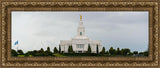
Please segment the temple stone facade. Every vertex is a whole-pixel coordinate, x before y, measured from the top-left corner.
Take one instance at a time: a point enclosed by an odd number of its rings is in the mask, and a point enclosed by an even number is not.
[[[99,53],[101,50],[101,41],[97,40],[92,40],[86,36],[85,35],[85,28],[82,21],[82,17],[80,14],[80,20],[79,25],[77,31],[77,35],[70,40],[60,40],[60,44],[61,50],[62,51],[65,53],[69,52],[68,51],[68,47],[71,46],[72,46],[74,52],[75,51],[77,53],[83,53],[87,51],[88,49],[88,45],[90,45],[91,49],[92,54],[93,53],[96,53],[97,49],[97,44],[98,46]]]

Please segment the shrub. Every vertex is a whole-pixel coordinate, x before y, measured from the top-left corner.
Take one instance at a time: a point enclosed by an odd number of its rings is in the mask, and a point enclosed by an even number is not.
[[[16,51],[13,49],[11,51],[11,55],[13,56],[17,56],[18,55]]]
[[[21,50],[19,50],[17,51],[19,55],[24,55],[23,51]]]

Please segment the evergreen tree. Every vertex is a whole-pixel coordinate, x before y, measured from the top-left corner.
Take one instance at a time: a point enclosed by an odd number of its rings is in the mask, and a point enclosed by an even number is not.
[[[70,52],[73,53],[73,49],[71,44],[70,48]]]
[[[121,49],[121,55],[125,55],[123,53],[124,49]]]
[[[96,53],[98,54],[99,53],[98,44],[97,45]]]
[[[116,54],[116,50],[115,49],[114,50],[112,46],[109,50],[110,55],[115,55]]]
[[[18,55],[16,51],[13,49],[11,51],[11,55],[13,56],[17,56]]]
[[[70,49],[71,49],[69,45],[68,49],[68,53],[70,53]]]
[[[45,56],[52,56],[52,52],[50,51],[50,47],[47,47],[47,50],[45,52]]]
[[[58,53],[59,52],[55,46],[54,49],[54,53]]]
[[[101,53],[102,54],[106,53],[105,52],[105,47],[103,47]]]
[[[68,53],[73,53],[73,49],[71,44],[68,48]]]
[[[44,52],[43,47],[42,49],[41,47],[40,52]]]
[[[47,51],[50,52],[50,47],[47,47]]]
[[[88,51],[86,52],[91,53],[91,48],[89,43],[88,46]]]
[[[45,56],[44,51],[42,47],[38,52],[39,54],[39,56],[44,56],[44,54]]]
[[[119,48],[117,48],[117,55],[121,55],[121,52]]]
[[[107,52],[106,50],[106,54],[109,54],[108,50]]]
[[[61,46],[59,44],[59,53],[61,53]]]

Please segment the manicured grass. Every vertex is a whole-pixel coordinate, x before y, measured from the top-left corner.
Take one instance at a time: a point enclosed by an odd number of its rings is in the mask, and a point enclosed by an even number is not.
[[[56,57],[66,57],[64,55],[58,54],[52,54]]]
[[[32,57],[32,55],[29,55],[29,57]]]
[[[18,57],[25,57],[25,55],[18,55]]]

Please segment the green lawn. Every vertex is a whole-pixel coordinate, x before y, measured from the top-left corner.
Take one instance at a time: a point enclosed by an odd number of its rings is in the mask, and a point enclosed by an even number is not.
[[[59,57],[66,57],[60,54],[53,54],[54,56]]]
[[[18,57],[25,57],[25,55],[18,55]]]

